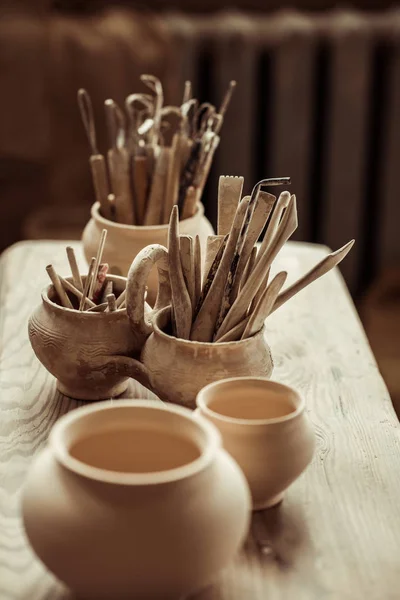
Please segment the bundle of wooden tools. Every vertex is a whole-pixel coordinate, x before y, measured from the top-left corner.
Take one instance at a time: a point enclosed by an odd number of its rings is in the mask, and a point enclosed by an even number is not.
[[[125,114],[113,99],[106,100],[105,109],[111,147],[107,153],[107,160],[98,150],[92,105],[88,92],[82,88],[78,92],[78,102],[91,150],[90,163],[96,199],[100,204],[100,211],[103,217],[121,223],[132,225],[152,225],[167,224],[174,204],[178,206],[181,219],[195,215],[211,166],[214,154],[220,140],[219,133],[236,83],[232,80],[218,112],[211,103],[200,104],[192,95],[191,83],[186,81],[182,106],[163,106],[163,89],[160,81],[152,75],[142,75],[141,79],[153,94],[134,93],[125,99]]]
[[[179,235],[178,207],[174,206],[170,218],[168,243],[170,277],[172,296],[172,333],[179,338],[202,342],[225,342],[245,339],[257,333],[262,327],[266,318],[301,290],[334,267],[346,256],[353,244],[354,240],[326,257],[301,278],[281,292],[288,273],[281,271],[269,282],[271,264],[285,243],[297,228],[296,197],[285,190],[278,198],[264,191],[263,187],[291,183],[289,178],[263,180],[256,184],[251,195],[242,198],[243,177],[223,177],[219,179],[218,202],[218,236],[209,236],[206,251],[204,276],[201,282],[201,261],[199,240],[185,235]],[[255,244],[266,225],[265,235],[259,247]]]
[[[103,229],[100,242],[96,256],[91,259],[87,276],[85,277],[83,282],[77,263],[74,251],[72,247],[66,247],[67,256],[71,270],[72,276],[72,283],[57,273],[51,264],[45,268],[53,284],[56,294],[55,301],[64,307],[81,311],[96,312],[112,312],[126,307],[126,289],[119,293],[113,289],[113,281],[108,278],[108,263],[101,263],[107,231]]]

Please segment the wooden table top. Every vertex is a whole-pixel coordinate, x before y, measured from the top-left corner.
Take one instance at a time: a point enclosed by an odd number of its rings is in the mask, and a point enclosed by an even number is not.
[[[317,433],[317,449],[312,463],[307,470],[289,489],[281,506],[254,515],[251,531],[242,552],[214,586],[196,595],[196,600],[387,600],[400,598],[400,427],[363,330],[339,272],[335,271],[319,280],[272,315],[268,322],[267,333],[275,363],[273,378],[296,387],[305,397],[309,414]],[[28,341],[27,320],[34,306],[40,302],[40,291],[47,283],[46,264],[52,262],[61,274],[67,273],[65,242],[23,242],[7,250],[0,259],[0,600],[55,600],[74,597],[44,567],[32,553],[24,536],[20,515],[20,488],[33,457],[44,444],[52,425],[63,414],[81,404],[56,392],[55,380],[36,359]],[[297,277],[326,254],[326,247],[288,243],[276,261],[276,269],[288,268],[290,281]],[[150,393],[132,382],[129,397],[151,397]],[[77,252],[84,265],[79,245],[74,243]]]

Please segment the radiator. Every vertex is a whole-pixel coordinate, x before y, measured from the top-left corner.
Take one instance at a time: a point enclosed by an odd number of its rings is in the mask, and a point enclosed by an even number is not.
[[[167,15],[167,23],[176,41],[178,62],[177,72],[182,90],[185,79],[192,80],[195,92],[201,100],[220,101],[230,79],[237,79],[238,85],[222,130],[222,138],[205,195],[206,210],[215,223],[217,182],[218,175],[244,175],[247,192],[257,180],[269,176],[290,176],[298,204],[299,224],[295,239],[323,243],[333,248],[339,247],[351,238],[356,238],[356,244],[341,268],[352,292],[359,295],[384,266],[400,261],[400,202],[396,189],[397,172],[400,168],[400,9],[385,12],[368,14],[339,10],[321,15],[287,11],[265,16],[228,12],[202,17],[176,13]]]

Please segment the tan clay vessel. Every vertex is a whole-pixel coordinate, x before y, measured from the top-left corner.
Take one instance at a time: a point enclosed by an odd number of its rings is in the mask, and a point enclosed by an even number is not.
[[[55,292],[52,284],[42,291],[42,302],[31,315],[28,326],[30,342],[37,357],[50,373],[56,377],[58,389],[64,394],[73,398],[85,400],[97,400],[111,398],[120,395],[126,390],[130,376],[148,386],[146,374],[140,362],[136,360],[149,333],[132,327],[127,318],[127,309],[121,309],[114,312],[93,312],[73,310],[59,305],[54,300]],[[139,312],[144,315],[144,296],[146,279],[141,282],[142,296],[128,295],[128,310],[136,311],[136,302],[140,305]],[[162,283],[157,308],[167,305],[169,300],[169,284]],[[126,287],[126,279],[118,276],[108,276],[113,281],[115,292],[121,292]],[[166,250],[159,247],[152,247],[147,251],[159,259]],[[135,262],[132,271],[132,278],[136,280],[136,273],[139,265]],[[160,273],[163,278],[163,265],[161,260]],[[151,313],[147,318],[151,321]]]
[[[250,494],[244,476],[232,458],[222,449],[220,435],[214,426],[185,409],[154,402],[122,400],[87,406],[77,409],[60,419],[52,429],[48,445],[35,460],[24,486],[22,508],[25,529],[32,547],[48,569],[75,591],[79,598],[98,600],[178,600],[213,582],[238,551],[247,533],[250,516]]]
[[[167,245],[168,229],[168,224],[152,226],[141,226],[127,225],[108,220],[101,216],[99,212],[99,203],[95,203],[91,210],[91,217],[82,234],[82,239],[85,256],[88,262],[96,254],[102,230],[106,228],[108,232],[102,259],[109,264],[111,272],[120,275],[126,276],[133,259],[143,248],[150,244],[156,244]],[[212,226],[204,214],[204,206],[200,203],[196,214],[192,217],[179,221],[180,233],[194,236],[199,235],[204,257],[208,236],[214,233]],[[157,291],[157,271],[153,270],[148,281],[148,302],[153,305]]]
[[[207,386],[197,395],[197,413],[206,418],[218,428],[222,436],[224,447],[237,462],[243,471],[249,483],[253,501],[253,510],[263,509],[274,505],[281,501],[285,490],[304,470],[312,459],[315,443],[315,435],[305,411],[305,402],[295,390],[287,386],[261,378],[244,378],[227,379]]]
[[[209,383],[232,376],[260,376],[269,377],[273,369],[273,363],[269,347],[265,339],[265,331],[264,327],[255,335],[244,340],[222,343],[206,343],[179,339],[170,335],[170,306],[158,312],[153,322],[153,331],[144,346],[141,357],[141,361],[150,374],[149,378],[153,390],[161,399],[191,407],[195,406],[196,396],[201,389]],[[138,323],[132,319],[133,328],[138,327]]]

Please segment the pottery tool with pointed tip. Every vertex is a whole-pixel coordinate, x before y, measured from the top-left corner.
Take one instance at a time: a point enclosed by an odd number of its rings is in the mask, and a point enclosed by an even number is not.
[[[212,340],[216,343],[221,343],[233,341],[239,341],[241,338],[250,318],[250,314],[243,319],[243,320],[230,330],[221,337],[221,338]]]
[[[237,242],[245,220],[249,204],[249,200],[243,199],[239,204],[236,213],[223,255],[208,292],[192,326],[191,339],[195,341],[210,342],[212,340],[216,323],[220,309],[220,303],[230,271],[231,265],[235,252]]]
[[[218,206],[217,229],[218,235],[225,235],[230,231],[242,193],[244,178],[242,177],[230,176],[220,176],[218,188]]]
[[[193,313],[194,313],[198,304],[201,295],[202,277],[201,247],[199,235],[196,235],[194,241],[194,292]]]
[[[266,319],[270,313],[278,295],[287,278],[287,272],[283,271],[276,275],[269,285],[264,291],[258,303],[251,314],[245,329],[241,337],[243,339],[250,337],[257,333],[263,326]]]
[[[203,281],[201,292],[199,299],[196,305],[195,316],[197,315],[203,303],[205,298],[206,298],[219,266],[227,244],[229,234],[224,235],[226,236],[221,236],[223,239],[207,272],[204,276]],[[211,237],[218,237],[216,236],[208,236]]]
[[[179,210],[175,204],[171,212],[168,234],[169,273],[172,298],[172,306],[173,324],[176,336],[183,339],[189,339],[192,321],[192,307],[189,294],[185,282],[181,262],[179,242]]]
[[[353,239],[339,249],[331,253],[323,259],[309,271],[279,295],[276,300],[272,308],[271,313],[276,310],[295,295],[322,276],[338,265],[345,257],[349,252],[354,244],[355,240]]]
[[[64,288],[63,287],[59,277],[52,264],[46,265],[46,270],[57,294],[61,305],[67,308],[73,309],[73,306]]]
[[[163,212],[162,217],[162,223],[168,223],[173,205],[177,203],[178,198],[179,182],[181,164],[180,147],[181,144],[180,139],[180,134],[176,133],[173,137],[170,152],[170,159],[166,181],[165,197],[162,203],[162,208]],[[183,214],[181,218],[184,218]]]
[[[88,274],[87,274],[84,286],[83,294],[80,303],[79,307],[79,311],[83,311],[86,301],[91,283],[93,279],[94,272],[96,261],[96,257],[92,257],[89,266]]]
[[[279,225],[277,233],[271,244],[259,259],[254,269],[243,288],[230,308],[219,328],[215,332],[216,339],[220,338],[230,329],[231,329],[245,317],[247,310],[272,262],[287,239],[293,234],[297,227],[297,214],[295,196],[292,196],[290,203]]]
[[[107,230],[103,228],[101,235],[97,252],[95,259],[95,263],[94,267],[93,278],[90,284],[89,292],[88,296],[92,299],[97,280],[97,275],[99,267],[102,257],[106,240],[107,234]]]
[[[123,303],[126,301],[126,288],[125,288],[118,297],[116,301],[116,306],[117,308],[121,308]]]
[[[192,312],[194,311],[195,293],[194,253],[193,242],[193,237],[188,235],[179,235],[181,262],[184,280],[191,300]]]

